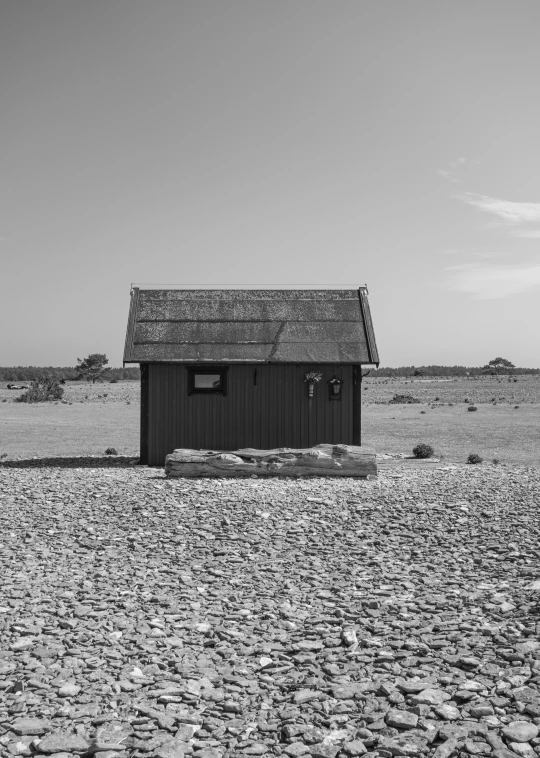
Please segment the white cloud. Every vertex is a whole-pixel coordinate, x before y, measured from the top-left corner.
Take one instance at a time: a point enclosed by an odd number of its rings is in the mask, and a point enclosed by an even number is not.
[[[485,263],[469,263],[445,268],[450,274],[449,289],[469,294],[476,299],[494,299],[503,298],[533,290],[540,289],[540,264],[532,265],[496,265]]]
[[[528,238],[540,238],[540,228],[536,228],[540,223],[540,203],[508,201],[472,193],[465,193],[457,196],[459,199],[466,203],[502,220],[502,225],[510,230],[512,236]]]

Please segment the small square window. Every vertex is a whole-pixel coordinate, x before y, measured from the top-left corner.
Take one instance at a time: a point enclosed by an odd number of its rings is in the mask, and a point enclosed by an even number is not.
[[[226,388],[227,368],[188,368],[188,395],[197,394],[217,394],[226,395]]]

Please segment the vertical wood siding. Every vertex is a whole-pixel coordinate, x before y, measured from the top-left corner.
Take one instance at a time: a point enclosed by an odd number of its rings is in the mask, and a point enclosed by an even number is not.
[[[162,466],[166,455],[177,448],[232,450],[247,447],[266,449],[281,447],[308,447],[322,443],[339,444],[354,444],[353,425],[353,369],[351,365],[248,364],[228,366],[228,396],[188,394],[188,374],[185,364],[148,364],[147,388],[147,452],[149,465]],[[315,387],[313,400],[309,401],[304,375],[311,370],[321,371],[323,378]],[[335,376],[343,380],[341,401],[330,401],[328,381]],[[141,427],[141,453],[144,446],[143,431]]]

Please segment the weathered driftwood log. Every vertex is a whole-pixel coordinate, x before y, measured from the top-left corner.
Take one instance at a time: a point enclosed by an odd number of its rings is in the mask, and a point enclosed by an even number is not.
[[[166,457],[165,466],[165,475],[180,477],[242,477],[254,475],[261,476],[317,476],[364,477],[377,474],[375,453],[368,448],[357,446],[321,444],[314,447],[305,449],[294,449],[282,448],[271,450],[258,450],[248,448],[231,452],[224,452],[205,450],[177,449]]]

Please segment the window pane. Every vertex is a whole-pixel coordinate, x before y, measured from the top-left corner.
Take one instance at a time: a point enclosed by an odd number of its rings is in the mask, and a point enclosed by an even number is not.
[[[194,389],[221,389],[221,374],[208,374],[194,374]]]

